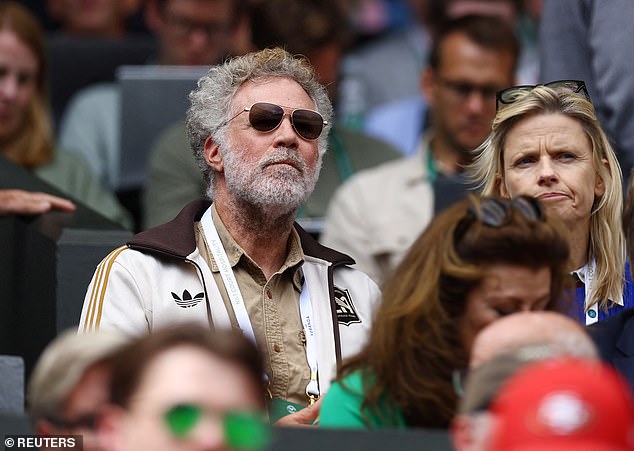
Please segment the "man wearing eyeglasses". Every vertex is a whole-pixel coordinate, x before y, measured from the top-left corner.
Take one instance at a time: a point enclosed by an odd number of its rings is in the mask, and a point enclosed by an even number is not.
[[[435,213],[462,197],[470,187],[462,173],[473,157],[471,151],[484,141],[489,132],[496,109],[495,97],[496,91],[512,85],[519,49],[513,30],[502,20],[494,17],[466,16],[449,22],[440,30],[432,47],[429,63],[422,76],[421,87],[429,107],[430,127],[418,138],[417,151],[413,156],[384,164],[372,169],[360,172],[339,189],[331,203],[321,239],[322,243],[343,250],[356,260],[358,268],[379,282],[393,269]]]
[[[146,3],[144,11],[145,22],[156,41],[157,53],[150,62],[154,64],[176,66],[206,66],[218,63],[229,54],[240,54],[245,51],[243,39],[245,25],[244,12],[245,0],[151,0]],[[71,99],[60,121],[58,141],[61,146],[83,159],[103,185],[113,190],[119,189],[119,176],[121,121],[121,89],[116,84],[109,83],[90,86],[79,92]]]
[[[265,354],[265,375],[270,396],[269,412],[272,420],[297,412],[289,421],[313,421],[318,412],[318,404],[309,409],[328,388],[338,362],[357,353],[365,341],[379,294],[378,287],[364,274],[349,267],[354,262],[350,257],[320,245],[294,222],[297,210],[312,192],[318,177],[332,119],[332,107],[325,88],[317,82],[309,63],[278,48],[249,54],[211,68],[199,81],[197,89],[189,96],[192,104],[187,115],[187,128],[191,146],[206,182],[209,201],[195,201],[187,205],[173,221],[135,236],[127,245],[112,252],[99,264],[85,298],[78,331],[84,332],[113,327],[131,334],[144,334],[169,323],[193,321],[215,328],[239,328]]]

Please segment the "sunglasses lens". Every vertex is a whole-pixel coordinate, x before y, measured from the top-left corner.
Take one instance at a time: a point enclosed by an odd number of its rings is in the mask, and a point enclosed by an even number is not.
[[[521,196],[513,199],[513,207],[526,219],[530,221],[534,221],[543,220],[544,218],[543,209],[542,211],[541,205],[538,200],[527,196]]]
[[[518,98],[518,97],[522,96],[532,89],[523,86],[511,88],[504,90],[499,93],[498,100],[503,104],[509,104],[515,102]]]
[[[177,405],[167,411],[164,418],[171,433],[176,437],[181,438],[185,436],[193,429],[200,419],[202,412],[197,406],[189,405]]]
[[[226,444],[233,450],[257,450],[265,448],[268,444],[270,440],[270,428],[268,424],[260,413],[252,412],[234,412],[224,415],[224,429]]]
[[[499,201],[495,199],[488,199],[481,204],[481,221],[486,225],[490,227],[499,227],[505,224],[508,219],[508,204]]]
[[[303,109],[298,109],[293,112],[292,117],[292,123],[297,133],[304,138],[308,140],[313,140],[319,137],[323,129],[324,121],[321,115],[315,111]]]
[[[560,81],[546,84],[546,86],[556,89],[564,89],[569,90],[575,92],[579,92],[583,86],[579,82],[570,80],[566,80],[564,81]]]
[[[270,132],[279,126],[284,116],[284,110],[279,106],[267,103],[257,103],[251,106],[249,113],[249,122],[254,129],[263,132]]]

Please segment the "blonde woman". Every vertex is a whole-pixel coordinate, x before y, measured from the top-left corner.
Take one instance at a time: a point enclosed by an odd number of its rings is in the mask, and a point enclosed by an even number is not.
[[[18,2],[4,0],[0,5],[0,155],[16,164],[29,170],[67,195],[124,226],[132,226],[130,215],[118,202],[113,193],[103,188],[82,161],[55,147],[50,114],[47,76],[46,45],[44,31],[28,10]],[[63,211],[73,210],[67,204]],[[45,205],[40,211],[45,212],[49,207]]]
[[[625,241],[621,226],[623,198],[621,170],[615,154],[597,118],[583,81],[563,80],[536,86],[520,86],[507,89],[497,94],[497,113],[493,122],[491,134],[477,150],[477,157],[471,168],[473,177],[480,184],[484,194],[511,197],[523,194],[538,198],[555,214],[559,216],[568,228],[571,250],[568,266],[576,281],[575,306],[570,313],[585,324],[595,323],[625,308],[634,306],[634,290],[626,263]]]

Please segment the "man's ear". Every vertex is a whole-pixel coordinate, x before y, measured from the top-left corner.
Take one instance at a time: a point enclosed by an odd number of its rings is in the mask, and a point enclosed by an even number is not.
[[[211,136],[206,138],[204,145],[204,156],[208,166],[216,172],[221,173],[224,169],[223,157],[219,150],[219,145],[215,142]]]

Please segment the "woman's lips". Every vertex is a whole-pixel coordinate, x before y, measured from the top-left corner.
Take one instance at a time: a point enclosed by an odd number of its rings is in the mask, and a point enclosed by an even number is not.
[[[537,196],[538,199],[542,201],[558,200],[570,197],[564,193],[556,192],[547,192],[549,193],[544,193]]]

